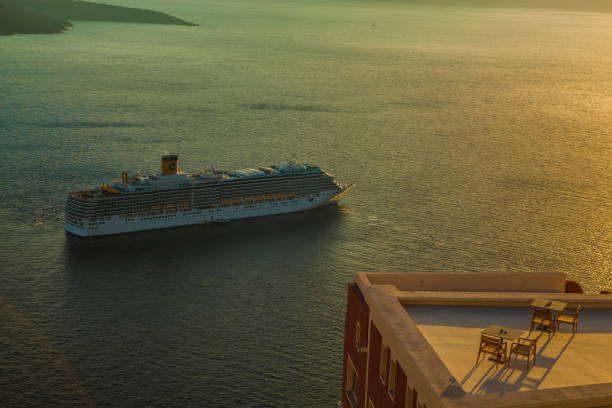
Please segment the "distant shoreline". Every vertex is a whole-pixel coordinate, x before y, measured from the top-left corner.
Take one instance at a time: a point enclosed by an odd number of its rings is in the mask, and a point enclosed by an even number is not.
[[[612,1],[608,0],[506,0],[407,0],[403,4],[409,5],[452,7],[507,8],[538,9],[556,10],[563,11],[603,13],[612,13]],[[394,3],[398,0],[384,0],[388,3]],[[355,0],[357,1],[366,2],[365,0]]]
[[[82,1],[66,0],[0,0],[0,35],[25,34],[55,34],[64,32],[73,25],[73,20],[93,21],[123,22],[174,25],[193,26],[198,25],[164,13],[151,10],[109,5]]]

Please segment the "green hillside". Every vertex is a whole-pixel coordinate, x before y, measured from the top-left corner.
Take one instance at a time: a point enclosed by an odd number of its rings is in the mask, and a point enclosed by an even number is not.
[[[193,26],[197,25],[164,13],[150,10],[108,5],[82,1],[64,0],[0,0],[0,34],[27,33],[56,33],[61,32],[71,25],[70,20],[127,22],[134,23],[163,24]]]
[[[22,12],[0,5],[0,35],[22,34],[55,33],[60,33],[73,25],[68,21],[32,13]]]

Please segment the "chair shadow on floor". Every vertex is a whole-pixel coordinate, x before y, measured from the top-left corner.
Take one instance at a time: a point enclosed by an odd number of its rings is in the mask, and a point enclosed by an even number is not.
[[[517,391],[521,389],[535,390],[539,387],[549,374],[556,363],[574,339],[575,335],[562,340],[557,336],[547,337],[540,333],[532,338],[538,338],[535,363],[528,366],[525,357],[511,359],[507,365],[497,367],[495,361],[485,359],[474,365],[460,382],[462,386],[473,381],[475,375],[479,377],[468,392],[468,394],[479,395],[494,393]],[[543,354],[551,343],[556,341],[566,341],[554,358]],[[489,365],[484,373],[480,372]],[[555,344],[556,348],[561,344]]]

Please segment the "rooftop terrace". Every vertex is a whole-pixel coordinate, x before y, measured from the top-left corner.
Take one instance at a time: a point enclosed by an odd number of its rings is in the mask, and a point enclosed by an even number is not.
[[[381,334],[383,341],[402,367],[411,385],[416,388],[428,408],[523,407],[537,408],[568,407],[612,407],[612,295],[605,294],[566,293],[566,276],[561,273],[385,273],[359,272],[356,281],[369,309],[369,318]],[[493,324],[523,331],[522,337],[538,338],[535,364],[528,366],[522,357],[512,359],[507,367],[484,358],[476,364],[481,331]],[[563,324],[553,337],[535,330],[529,335],[532,312],[531,302],[538,297],[582,305],[577,333],[573,336],[571,326]]]
[[[478,395],[516,391],[526,391],[612,382],[612,312],[608,310],[581,310],[579,320],[579,331],[573,336],[571,326],[561,325],[559,331],[551,337],[535,329],[530,336],[531,308],[481,307],[415,306],[408,305],[404,307],[428,342],[467,394]],[[476,365],[476,358],[481,331],[493,324],[524,331],[523,337],[538,338],[535,365],[528,366],[522,357],[512,359],[508,366],[500,365],[484,357]]]

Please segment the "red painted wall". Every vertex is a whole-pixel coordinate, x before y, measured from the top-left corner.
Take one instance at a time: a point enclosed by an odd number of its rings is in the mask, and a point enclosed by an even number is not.
[[[375,325],[372,323],[370,330],[370,342],[368,356],[369,361],[368,376],[368,396],[373,402],[376,407],[382,406],[381,403],[383,397],[384,385],[380,378],[380,362],[382,338]]]
[[[369,361],[368,378],[368,398],[372,400],[376,408],[405,408],[405,404],[407,383],[407,377],[400,364],[396,364],[395,385],[395,390],[392,398],[388,391],[388,386],[390,378],[390,368],[391,362],[395,357],[392,350],[388,349],[387,353],[386,372],[385,383],[382,382],[380,375],[380,370],[381,348],[383,341],[380,333],[372,322],[371,329],[370,345],[368,356]],[[416,406],[416,399],[413,404]],[[412,404],[407,407],[412,408]]]
[[[406,388],[406,376],[403,370],[399,364],[397,364],[396,371],[396,385],[394,397],[394,407],[401,408],[405,408]]]
[[[347,306],[345,320],[344,345],[343,370],[342,377],[342,395],[341,402],[345,408],[351,407],[346,394],[347,368],[347,361],[349,356],[355,367],[358,377],[358,407],[353,408],[367,408],[365,393],[367,358],[368,353],[360,351],[355,344],[356,336],[356,322],[358,321],[360,325],[360,339],[361,347],[368,347],[368,341],[369,308],[357,284],[353,282],[348,285]]]
[[[347,307],[345,321],[343,370],[342,379],[342,396],[341,401],[344,408],[352,408],[346,395],[347,357],[350,356],[358,375],[359,380],[358,391],[358,407],[353,408],[368,408],[368,402],[370,398],[377,408],[405,408],[407,377],[401,366],[396,364],[395,389],[393,399],[388,391],[388,386],[391,361],[395,358],[391,349],[387,354],[385,383],[383,384],[380,375],[380,368],[381,348],[383,341],[380,333],[374,324],[371,324],[369,342],[368,338],[369,308],[359,288],[355,282],[348,285]],[[357,320],[362,328],[360,338],[362,347],[367,347],[367,352],[360,352],[355,345],[355,331]],[[414,392],[412,402],[407,408],[416,408],[416,392]],[[368,394],[366,399],[365,390],[366,381],[368,385]]]

